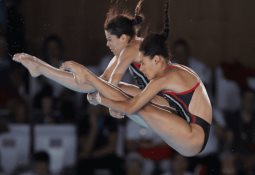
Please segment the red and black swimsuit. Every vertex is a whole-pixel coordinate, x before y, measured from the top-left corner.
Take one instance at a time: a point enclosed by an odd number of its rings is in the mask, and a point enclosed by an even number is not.
[[[200,84],[199,81],[196,85],[189,90],[182,92],[177,93],[172,91],[168,91],[166,90],[161,92],[160,95],[161,96],[168,101],[169,105],[174,108],[177,109],[178,113],[181,117],[189,123],[195,123],[196,117],[194,117],[194,115],[189,112],[188,107],[189,105],[194,92],[196,89]]]
[[[161,96],[166,100],[168,101],[169,105],[177,110],[177,113],[178,115],[189,123],[195,123],[202,127],[204,131],[205,135],[204,143],[202,148],[201,151],[203,150],[207,142],[209,136],[210,128],[210,124],[202,118],[198,116],[194,115],[190,112],[188,108],[194,92],[198,86],[199,88],[200,82],[197,82],[192,88],[183,92],[176,92],[165,90],[166,91],[162,91],[158,94]],[[171,66],[168,68],[172,68],[177,66]]]
[[[140,63],[136,62],[134,62],[130,64],[129,69],[130,73],[138,86],[140,89],[144,89],[149,82],[149,81],[145,75],[140,71]]]

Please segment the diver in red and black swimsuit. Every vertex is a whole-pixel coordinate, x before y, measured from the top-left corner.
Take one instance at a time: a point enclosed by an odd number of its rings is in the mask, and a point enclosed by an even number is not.
[[[203,150],[207,142],[209,136],[210,128],[210,124],[206,121],[200,117],[198,116],[193,115],[188,109],[188,107],[192,98],[193,94],[196,89],[200,84],[200,82],[197,82],[191,89],[181,92],[177,93],[172,91],[168,91],[166,90],[159,93],[158,95],[162,97],[168,102],[170,107],[174,108],[177,112],[178,115],[189,123],[195,123],[199,125],[203,128],[205,135],[204,143],[202,148],[201,151]],[[129,67],[130,72],[133,77],[136,81],[136,82],[140,89],[144,89],[149,82],[149,81],[145,75],[140,71],[140,63],[136,62],[133,62]],[[178,66],[176,65],[172,65],[168,67],[169,69],[174,68],[178,68]],[[187,67],[179,65],[181,67],[188,69]]]
[[[210,128],[210,124],[202,118],[193,114],[189,111],[189,105],[190,103],[195,90],[199,87],[200,83],[201,82],[197,82],[191,89],[183,91],[184,92],[177,92],[166,90],[163,91],[158,94],[164,98],[164,99],[168,101],[169,105],[175,109],[176,109],[178,115],[189,123],[195,123],[199,125],[203,128],[205,135],[204,143],[202,148],[201,151],[203,150],[206,145],[209,136]],[[167,68],[169,69],[178,68],[178,66],[176,65],[171,65]],[[179,65],[179,67],[182,67],[186,69],[190,69],[184,66],[180,65]],[[191,70],[190,70],[191,72],[193,71]]]

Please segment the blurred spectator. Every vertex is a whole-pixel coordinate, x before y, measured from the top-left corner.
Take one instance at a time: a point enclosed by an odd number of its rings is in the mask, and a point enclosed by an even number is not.
[[[239,170],[239,174],[248,175],[254,175],[255,173],[255,156],[254,152],[252,153],[244,153],[239,156],[240,160],[240,165],[238,166],[242,169]]]
[[[244,89],[250,86],[249,81],[252,80],[252,77],[255,77],[255,69],[245,66],[240,62],[236,60],[232,60],[232,62],[224,62],[224,60],[221,64],[222,69],[223,67],[224,75],[228,80],[232,80],[236,82],[241,89]]]
[[[35,121],[37,123],[57,123],[57,122],[59,119],[59,112],[57,108],[55,99],[53,98],[52,91],[52,87],[49,85],[45,85],[35,96],[33,103],[34,105],[34,110],[32,114],[33,116],[33,121]]]
[[[241,90],[237,83],[235,81],[227,79],[223,69],[222,65],[220,65],[216,68],[215,73],[215,104],[218,109],[222,111],[226,122],[226,127],[230,129],[233,133],[238,127],[238,123],[235,121],[238,121],[240,109],[241,107]]]
[[[126,151],[127,172],[133,172],[134,167],[141,175],[145,175],[158,174],[169,171],[170,169],[170,164],[169,160],[173,152],[173,151],[168,145],[164,143],[162,139],[151,130],[147,128],[142,127],[131,120],[128,120],[126,128],[126,147],[125,145]]]
[[[238,175],[238,167],[236,166],[237,164],[237,159],[236,155],[228,152],[225,152],[221,154],[221,170],[220,174],[223,175]]]
[[[67,89],[64,89],[57,99],[53,95],[53,91],[52,86],[48,85],[50,84],[45,84],[45,85],[36,95],[35,93],[35,97],[33,101],[34,108],[33,109],[33,120],[37,123],[52,123],[56,124],[71,123],[75,123],[76,117],[76,116],[80,115],[80,111],[79,106],[76,106],[75,96],[75,92],[73,92]],[[81,100],[85,100],[85,98]]]
[[[10,100],[8,106],[9,115],[7,117],[9,122],[19,124],[25,124],[30,122],[30,117],[28,111],[28,106],[26,102],[24,100],[20,99],[12,99],[14,100]]]
[[[143,175],[143,168],[144,166],[142,161],[142,157],[140,156],[136,153],[135,152],[131,153],[127,152],[126,155],[126,161],[125,159],[126,165],[126,175]]]
[[[93,175],[97,170],[104,169],[110,171],[113,175],[117,175],[124,174],[123,170],[123,161],[116,155],[117,137],[118,133],[117,132],[117,124],[115,119],[109,116],[108,109],[98,106],[93,106],[89,105],[88,114],[83,120],[79,122],[79,140],[80,144],[79,157],[77,167],[77,175],[86,175],[84,174]]]
[[[42,54],[43,60],[50,64],[51,65],[55,67],[59,67],[64,59],[64,45],[62,40],[58,35],[54,34],[52,34],[45,38],[45,39],[42,45]]]
[[[194,70],[199,76],[203,82],[207,89],[209,96],[211,96],[212,92],[212,70],[204,63],[200,61],[196,58],[194,58],[191,54],[190,46],[186,40],[179,38],[181,39],[178,39],[174,42],[172,47],[173,61],[187,66]]]
[[[247,89],[243,91],[242,96],[242,106],[241,110],[240,115],[238,118],[238,121],[236,121],[238,124],[238,129],[234,131],[235,145],[234,147],[238,152],[243,153],[255,153],[255,134],[254,136],[255,130],[255,103],[255,92],[249,89]]]
[[[168,175],[191,175],[188,171],[188,163],[187,158],[184,157],[177,153],[176,153],[171,160],[172,160],[171,173],[165,174]]]
[[[49,167],[50,163],[50,157],[48,153],[44,151],[39,151],[35,153],[34,154],[32,160],[32,166],[31,170],[28,171],[23,173],[16,173],[16,175],[51,175]]]
[[[59,122],[62,123],[74,123],[78,112],[79,112],[79,105],[78,107],[76,101],[75,97],[76,93],[68,89],[64,89],[60,95],[57,104],[59,109],[60,115]],[[84,101],[85,100],[85,96],[82,100]],[[85,107],[84,105],[83,108]]]

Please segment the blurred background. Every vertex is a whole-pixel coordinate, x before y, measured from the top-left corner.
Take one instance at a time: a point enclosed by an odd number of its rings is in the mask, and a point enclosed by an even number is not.
[[[107,109],[101,107],[88,105],[85,94],[76,93],[42,77],[34,79],[29,74],[22,66],[11,61],[12,55],[18,52],[26,52],[36,56],[57,67],[65,60],[74,60],[87,66],[99,76],[107,65],[112,56],[106,45],[103,26],[106,14],[111,4],[110,0],[96,0],[92,1],[84,0],[67,1],[55,0],[0,0],[0,175],[7,175],[112,175],[116,174],[139,175],[240,175],[255,175],[255,43],[254,0],[207,0],[171,0],[170,9],[170,27],[169,46],[175,62],[187,65],[198,73],[206,86],[213,106],[213,123],[208,143],[205,150],[196,157],[188,158],[182,157],[168,146],[154,133],[138,125],[127,119],[118,120],[110,117]],[[145,0],[141,10],[145,17],[145,25],[150,31],[159,32],[163,26],[163,18],[164,0]],[[125,8],[133,14],[138,0],[120,0]],[[130,78],[127,74],[123,81],[130,82]]]

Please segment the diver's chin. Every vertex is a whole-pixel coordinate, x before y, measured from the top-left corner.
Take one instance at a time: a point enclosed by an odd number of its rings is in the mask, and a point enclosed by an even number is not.
[[[110,50],[112,54],[115,54],[113,55],[118,56],[117,52],[113,50]]]
[[[120,54],[120,52],[115,52],[114,55],[116,55],[118,57]]]
[[[146,78],[150,81],[151,79],[148,75],[144,74]]]

